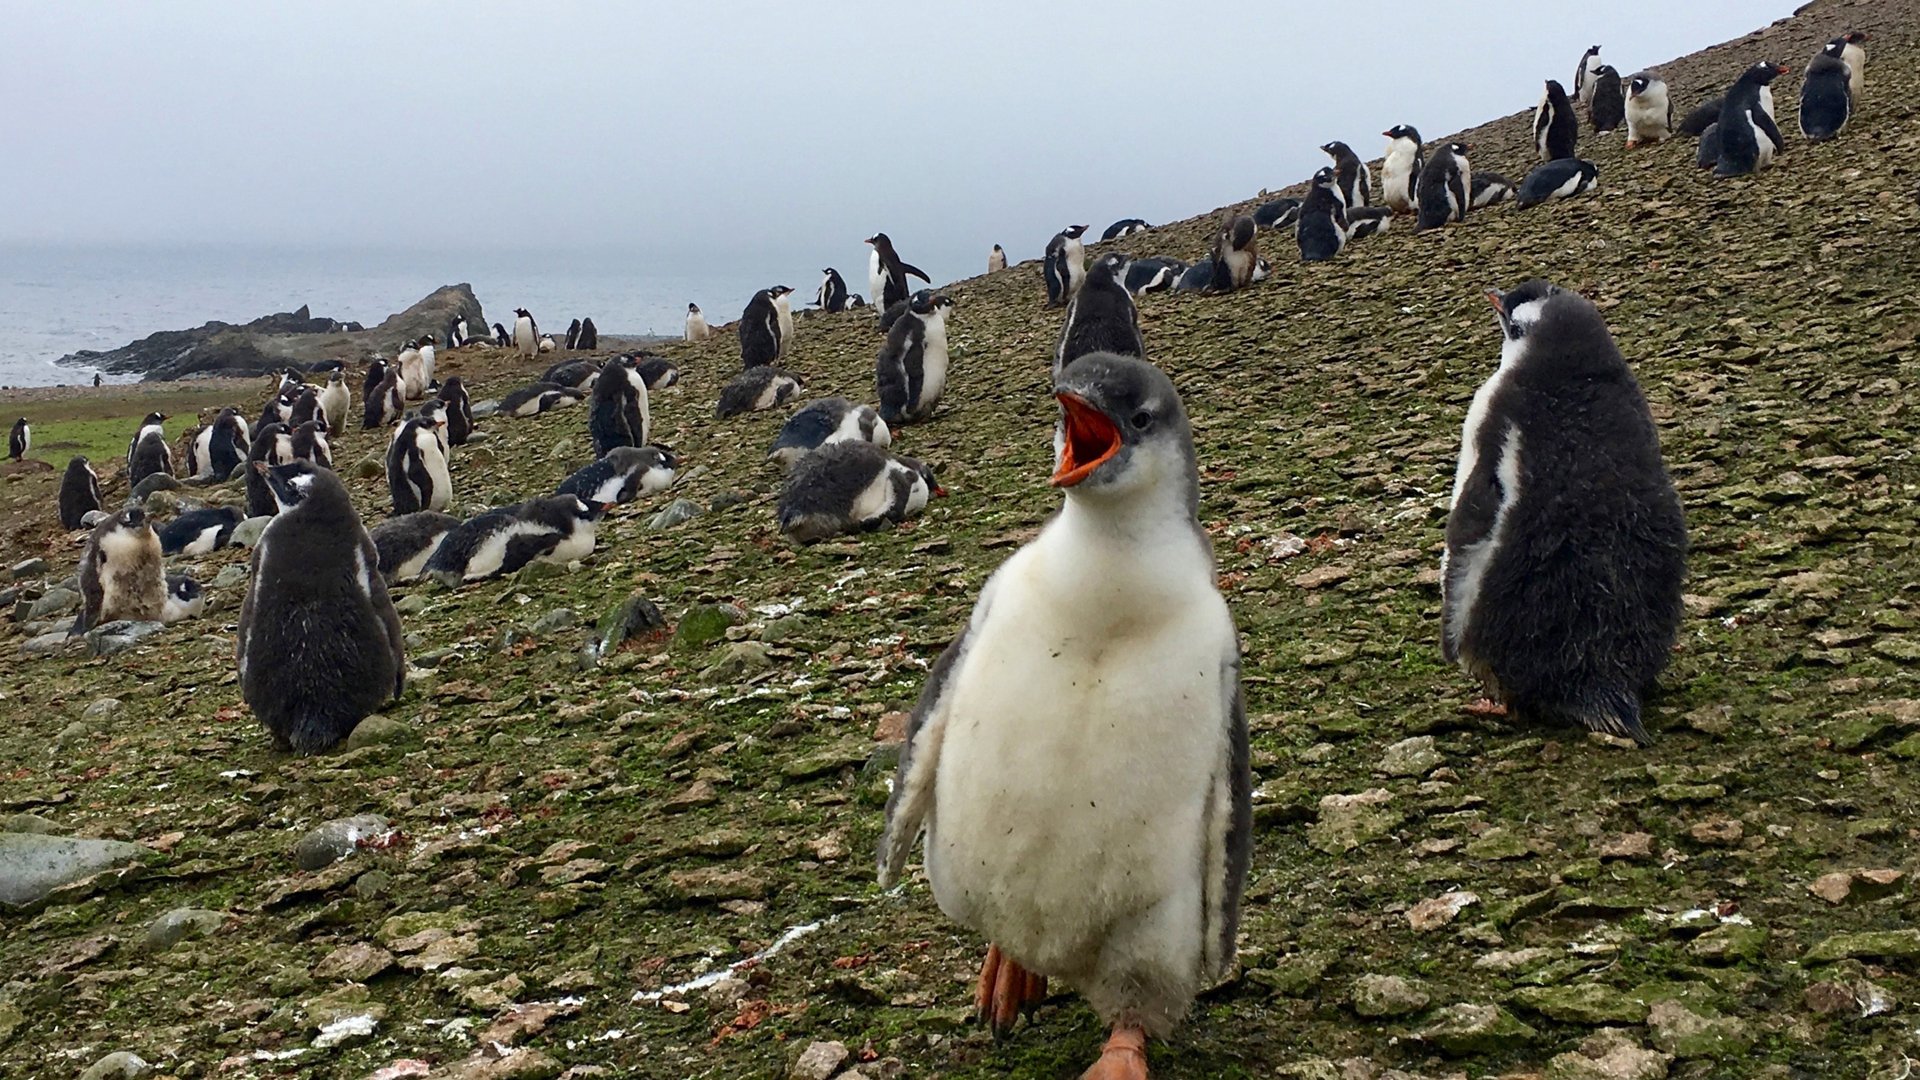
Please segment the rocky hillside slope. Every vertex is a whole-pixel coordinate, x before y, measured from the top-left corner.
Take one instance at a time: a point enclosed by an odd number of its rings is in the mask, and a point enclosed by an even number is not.
[[[1205,521],[1244,640],[1260,822],[1238,971],[1153,1058],[1167,1080],[1230,1077],[1897,1077],[1916,1048],[1920,650],[1915,444],[1920,322],[1920,48],[1911,4],[1838,2],[1664,68],[1686,101],[1763,56],[1802,66],[1822,40],[1850,26],[1873,32],[1869,100],[1842,140],[1791,148],[1767,175],[1718,183],[1692,168],[1688,142],[1625,153],[1617,139],[1582,143],[1603,171],[1597,196],[1523,212],[1500,207],[1433,235],[1392,232],[1329,264],[1298,265],[1281,242],[1270,280],[1231,297],[1150,296],[1141,311],[1151,357],[1172,373],[1195,420]],[[1058,324],[1032,265],[953,286],[953,379],[940,417],[901,434],[899,450],[932,460],[951,494],[910,527],[798,551],[773,528],[774,473],[760,459],[782,417],[711,418],[717,390],[738,366],[731,339],[670,349],[686,379],[654,400],[655,434],[687,457],[681,496],[704,512],[669,528],[649,527],[663,500],[622,509],[577,571],[399,595],[421,677],[352,750],[310,760],[277,756],[239,702],[231,659],[243,551],[193,560],[218,609],[109,659],[9,657],[0,669],[0,826],[127,842],[116,868],[0,919],[0,1075],[65,1077],[122,1050],[173,1076],[642,1076],[817,1076],[1074,1077],[1104,1034],[1083,1003],[1060,994],[1001,1046],[965,1020],[982,943],[944,920],[921,882],[880,894],[869,864],[900,717],[990,572],[1052,511],[1047,358]],[[1481,288],[1538,275],[1587,292],[1604,310],[1650,397],[1693,534],[1687,622],[1639,751],[1474,714],[1472,686],[1438,659],[1436,562],[1462,415],[1499,349]],[[476,509],[548,489],[588,457],[583,413],[487,422],[488,442],[456,455],[458,503]],[[858,314],[801,318],[793,362],[815,393],[870,398],[876,334]],[[78,548],[49,524],[3,540],[8,559],[44,558],[19,593],[39,596],[70,569]],[[594,624],[637,593],[676,625],[592,659]],[[1467,133],[1480,167],[1523,173],[1526,120],[1516,115]],[[377,439],[352,430],[337,449],[364,514],[383,510]],[[490,397],[526,378],[503,353],[476,349],[445,360]],[[1135,253],[1200,254],[1218,213],[1129,239]],[[318,869],[313,829],[352,815],[379,815],[351,855]],[[22,473],[0,487],[9,514],[50,514],[46,476]]]

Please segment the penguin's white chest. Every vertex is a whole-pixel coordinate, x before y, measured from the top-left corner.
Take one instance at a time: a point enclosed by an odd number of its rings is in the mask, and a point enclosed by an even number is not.
[[[1752,129],[1756,150],[1756,169],[1769,168],[1778,149],[1772,139],[1759,124],[1755,115],[1750,111],[1744,115]]]
[[[869,267],[869,278],[870,296],[874,304],[884,309],[886,302],[884,292],[885,275],[883,271],[881,258],[877,250],[870,252]]]
[[[923,412],[932,408],[942,397],[948,374],[948,343],[943,316],[937,316],[926,320],[922,369],[922,387],[915,411]]]
[[[350,393],[343,381],[330,384],[319,396],[319,406],[330,428],[338,429],[345,423],[346,415],[350,407]]]
[[[416,439],[416,451],[420,456],[431,483],[431,490],[425,493],[425,509],[443,512],[450,503],[451,485],[449,469],[446,455],[436,435],[423,432]]]
[[[1386,153],[1382,168],[1382,197],[1385,204],[1396,209],[1404,208],[1411,203],[1411,179],[1414,161],[1414,150],[1399,140]]]

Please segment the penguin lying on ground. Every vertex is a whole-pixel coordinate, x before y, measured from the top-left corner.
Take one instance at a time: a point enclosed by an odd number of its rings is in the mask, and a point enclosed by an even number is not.
[[[206,608],[207,598],[200,584],[189,575],[166,575],[165,580],[166,599],[163,604],[160,621],[169,624],[183,619],[202,615]]]
[[[1499,368],[1475,394],[1466,416],[1442,563],[1443,654],[1486,685],[1517,721],[1556,721],[1647,743],[1640,701],[1669,661],[1681,615],[1687,532],[1680,503],[1662,460],[1657,430],[1641,390],[1599,313],[1586,298],[1536,279],[1493,299],[1504,335]]]
[[[1425,231],[1442,227],[1448,223],[1463,221],[1471,203],[1471,168],[1468,156],[1469,147],[1466,143],[1455,142],[1441,145],[1422,170],[1417,193],[1418,208],[1417,231]]]
[[[1071,225],[1055,235],[1046,245],[1043,265],[1048,307],[1064,306],[1079,288],[1085,272],[1084,245],[1082,239],[1088,225]]]
[[[1204,256],[1195,262],[1187,266],[1174,281],[1173,291],[1205,291],[1211,287],[1214,270],[1213,259],[1209,256]]]
[[[1564,159],[1546,163],[1532,170],[1523,181],[1517,193],[1515,204],[1517,208],[1526,209],[1554,199],[1565,198],[1591,190],[1597,183],[1598,167],[1591,162],[1578,159]]]
[[[141,621],[160,621],[166,598],[162,547],[142,508],[130,505],[97,524],[90,536],[79,566],[79,590],[84,604],[70,633],[77,635],[103,624],[120,620]]]
[[[1103,233],[1101,237],[1101,241],[1108,241],[1134,234],[1147,232],[1151,227],[1145,220],[1137,218],[1130,218],[1117,221],[1110,225]]]
[[[650,494],[665,490],[673,484],[677,462],[671,451],[656,445],[615,447],[602,457],[572,474],[555,489],[555,495],[575,495],[587,502],[612,505],[629,503],[642,494]]]
[[[1711,127],[1717,123],[1725,101],[1724,96],[1718,96],[1706,100],[1685,116],[1677,129],[1679,134],[1692,137],[1700,137]]]
[[[343,742],[361,720],[401,693],[405,677],[404,634],[383,580],[376,571],[378,555],[342,484],[331,471],[301,462],[282,466],[253,465],[266,479],[280,510],[263,533],[252,555],[250,585],[239,616],[236,655],[242,697],[270,734],[276,748],[305,754],[326,751]]]
[[[419,415],[403,424],[390,444],[386,456],[386,472],[395,515],[425,510],[445,511],[451,502],[451,480],[444,440],[445,409],[438,401],[432,401],[422,407]]]
[[[579,389],[583,392],[589,390],[602,369],[602,363],[591,359],[575,359],[562,361],[551,366],[539,377],[538,382]]]
[[[1162,373],[1138,360],[1094,355],[1067,367],[1055,389],[1062,411],[1053,484],[1067,492],[1063,510],[989,578],[967,624],[931,669],[911,721],[889,802],[878,860],[882,888],[897,882],[924,827],[926,877],[942,912],[990,942],[975,994],[978,1011],[998,1034],[1045,996],[1047,978],[1064,979],[1112,1029],[1099,1061],[1083,1077],[1145,1079],[1147,1038],[1167,1036],[1203,990],[1231,968],[1251,846],[1250,762],[1236,627],[1218,587],[1211,543],[1197,519],[1198,477],[1191,432],[1178,392]]]
[[[150,475],[161,474],[171,476],[173,472],[173,454],[166,438],[163,425],[167,417],[160,412],[152,412],[145,417],[129,445],[127,469],[129,489],[135,488]]]
[[[588,428],[596,455],[604,455],[617,446],[643,446],[649,441],[651,424],[649,395],[644,381],[635,369],[631,357],[621,356],[609,360],[595,384],[589,402]]]
[[[517,417],[528,417],[559,407],[577,404],[584,400],[585,394],[578,389],[547,383],[537,382],[511,392],[502,399],[499,411],[501,415]]]
[[[1671,137],[1674,131],[1672,104],[1667,83],[1653,72],[1641,71],[1629,77],[1624,112],[1627,129],[1626,148],[1659,143]]]
[[[1258,228],[1250,214],[1229,215],[1216,235],[1211,255],[1215,270],[1209,291],[1223,293],[1245,288],[1254,281],[1253,272],[1258,259],[1257,240]]]
[[[1311,177],[1309,191],[1301,206],[1295,231],[1302,262],[1326,261],[1336,257],[1344,247],[1348,231],[1344,204],[1339,194],[1333,170],[1324,166]],[[1396,187],[1385,185],[1389,201],[1395,196]]]
[[[805,455],[824,446],[844,441],[866,441],[884,449],[892,442],[890,430],[875,408],[839,397],[831,397],[808,402],[793,414],[782,427],[766,457],[789,470]]]
[[[684,340],[691,342],[699,342],[707,340],[711,333],[711,329],[705,320],[697,304],[689,303],[685,321]]]
[[[9,440],[9,458],[14,461],[22,460],[31,447],[31,429],[26,417],[20,417],[12,427]]]
[[[1336,184],[1349,211],[1370,204],[1372,195],[1370,171],[1348,144],[1340,141],[1332,141],[1319,148],[1331,157],[1334,163]]]
[[[1392,209],[1382,206],[1363,206],[1347,211],[1347,223],[1346,242],[1350,243],[1389,231],[1394,217]]]
[[[1127,255],[1110,251],[1096,260],[1081,288],[1069,305],[1056,345],[1052,370],[1056,379],[1060,370],[1081,356],[1101,352],[1107,352],[1144,358],[1146,349],[1138,323],[1138,313],[1131,294],[1114,275],[1127,263]],[[1251,219],[1243,216],[1239,219],[1251,229]]]
[[[923,289],[916,294],[890,330],[876,362],[876,388],[881,417],[894,427],[930,418],[944,392],[948,375],[948,352],[946,320],[954,304],[948,296]]]
[[[1713,175],[1724,178],[1749,174],[1769,167],[1777,153],[1784,148],[1784,141],[1772,116],[1770,91],[1763,100],[1761,93],[1777,76],[1790,70],[1783,65],[1763,61],[1750,66],[1729,90],[1716,126],[1720,151]]]
[[[414,580],[420,576],[430,556],[447,533],[460,524],[460,518],[430,510],[388,517],[368,531],[375,548],[377,568],[385,581],[390,585]]]
[[[1617,70],[1610,65],[1603,64],[1596,71],[1589,101],[1589,113],[1590,125],[1595,134],[1609,133],[1621,126],[1625,120],[1625,97],[1621,78]]]
[[[1547,80],[1542,98],[1536,108],[1534,123],[1534,141],[1539,160],[1543,162],[1574,157],[1578,132],[1577,118],[1563,87],[1555,80]]]
[[[1502,174],[1484,170],[1474,170],[1471,176],[1471,197],[1470,204],[1473,209],[1480,209],[1500,203],[1513,197],[1515,189],[1511,181]]]
[[[1381,180],[1382,202],[1397,213],[1405,213],[1414,211],[1418,179],[1424,160],[1422,146],[1418,130],[1408,125],[1398,125],[1382,133],[1389,140],[1383,161]]]
[[[58,499],[59,520],[63,529],[72,530],[82,528],[84,515],[101,510],[100,480],[86,457],[77,455],[71,458],[64,473]]]
[[[779,502],[778,519],[782,533],[798,543],[812,543],[839,534],[876,529],[886,522],[898,523],[919,515],[932,495],[945,494],[935,481],[931,469],[915,459],[896,457],[873,443],[855,440],[830,444],[803,456],[789,474]]]
[[[1800,94],[1799,125],[1802,135],[1811,141],[1824,141],[1834,138],[1844,129],[1853,112],[1851,82],[1853,73],[1842,57],[1847,46],[1844,38],[1836,38],[1811,60],[1806,71]]]
[[[530,499],[512,506],[491,510],[464,521],[447,534],[427,561],[425,574],[450,587],[513,572],[534,561],[564,564],[584,557],[594,550],[596,524],[605,511],[605,504],[590,503],[574,495],[558,495]]]
[[[1268,202],[1257,208],[1252,215],[1259,229],[1271,231],[1280,231],[1292,227],[1297,221],[1302,200],[1295,198],[1287,197]]]
[[[804,380],[792,373],[770,366],[758,366],[747,370],[736,376],[722,389],[716,407],[716,418],[722,419],[745,412],[772,409],[796,396],[804,387]]]
[[[244,517],[238,507],[209,507],[184,512],[162,525],[157,531],[163,554],[197,556],[207,554],[227,544],[234,529]]]
[[[654,356],[642,356],[635,359],[635,369],[640,375],[648,390],[655,391],[676,385],[679,380],[679,371],[676,365],[662,357]]]
[[[463,382],[459,376],[450,376],[440,387],[437,397],[445,408],[447,419],[447,440],[450,445],[465,445],[473,431],[475,426],[469,397]]]
[[[1170,257],[1157,256],[1129,261],[1126,266],[1124,285],[1128,292],[1136,296],[1154,292],[1171,290],[1187,268],[1185,263]]]

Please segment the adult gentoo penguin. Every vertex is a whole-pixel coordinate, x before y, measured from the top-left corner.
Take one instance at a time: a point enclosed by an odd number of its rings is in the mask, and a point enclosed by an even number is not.
[[[90,536],[79,566],[79,589],[84,605],[70,633],[79,634],[97,626],[116,621],[159,621],[165,601],[164,557],[160,542],[141,506],[126,507],[97,524]]]
[[[369,369],[368,382],[363,401],[363,428],[372,429],[386,426],[399,421],[405,409],[405,400],[401,386],[399,369],[387,366],[383,361],[375,360]],[[376,374],[380,375],[378,381],[373,381]]]
[[[504,348],[513,346],[513,336],[502,323],[495,322],[493,326],[493,342],[495,346]]]
[[[386,471],[395,514],[407,514],[424,510],[445,511],[451,502],[451,482],[442,429],[445,424],[445,408],[436,400],[423,406],[419,414],[402,425],[387,450]]]
[[[1440,147],[1422,170],[1418,186],[1418,208],[1417,229],[1423,231],[1441,227],[1450,222],[1463,221],[1471,202],[1471,168],[1468,156],[1469,147],[1466,143],[1452,142]]]
[[[596,524],[605,511],[605,504],[588,502],[573,494],[535,498],[477,515],[449,531],[427,561],[424,572],[449,587],[512,572],[534,561],[565,564],[591,554],[595,545]]]
[[[572,350],[576,348],[581,329],[581,319],[575,318],[571,322],[567,331],[565,341],[565,349]]]
[[[469,342],[469,324],[467,318],[463,315],[456,315],[449,324],[447,335],[449,348],[458,349],[466,346]]]
[[[778,519],[782,534],[799,543],[812,543],[831,536],[876,529],[889,522],[896,524],[919,515],[933,495],[945,494],[934,479],[931,468],[916,459],[894,456],[874,443],[855,440],[830,444],[803,456],[789,473],[778,504]]]
[[[946,295],[923,289],[915,295],[889,331],[876,363],[876,383],[881,417],[892,426],[929,419],[942,396],[948,377],[948,346],[945,322],[954,302]]]
[[[1627,95],[1624,109],[1627,132],[1626,146],[1630,148],[1658,143],[1673,135],[1673,110],[1668,88],[1664,80],[1651,71],[1642,71],[1630,76],[1627,85]]]
[[[281,511],[267,527],[253,553],[251,582],[239,616],[236,654],[242,697],[270,734],[276,748],[301,753],[323,752],[343,742],[361,720],[401,693],[406,675],[402,626],[378,569],[378,554],[342,484],[331,471],[299,462],[280,466],[254,465],[265,475]]]
[[[823,311],[829,313],[838,313],[845,310],[849,293],[844,280],[836,268],[829,267],[822,271],[823,277],[816,294],[816,305]]]
[[[1539,161],[1551,161],[1574,156],[1578,132],[1578,121],[1564,88],[1555,80],[1546,80],[1542,98],[1536,108],[1534,123],[1534,140]]]
[[[1625,120],[1625,96],[1622,80],[1617,70],[1610,65],[1603,64],[1597,69],[1588,102],[1590,125],[1595,134],[1609,133],[1621,126]]]
[[[70,460],[63,477],[58,499],[59,518],[62,528],[72,530],[82,528],[85,515],[102,509],[99,478],[85,456],[74,456]]]
[[[536,381],[587,391],[598,376],[604,362],[588,359],[574,359],[560,362],[550,366]]]
[[[1668,663],[1682,611],[1681,592],[1687,542],[1682,507],[1663,463],[1657,431],[1641,390],[1597,309],[1586,298],[1536,279],[1493,299],[1504,335],[1499,368],[1475,394],[1465,420],[1442,567],[1444,656],[1484,683],[1516,719],[1557,721],[1648,743],[1639,700]]]
[[[331,430],[344,430],[351,407],[351,392],[345,380],[344,371],[337,370],[330,373],[327,384],[318,394],[318,406]]]
[[[767,457],[789,470],[805,455],[826,445],[844,441],[867,441],[883,449],[891,445],[891,432],[877,410],[867,405],[854,403],[842,397],[829,397],[808,402],[793,414],[782,427]]]
[[[597,327],[590,316],[582,319],[581,328],[574,345],[576,349],[589,350],[598,349]]]
[[[632,356],[620,356],[609,360],[594,384],[589,403],[588,428],[597,457],[619,446],[643,446],[649,441],[651,424],[649,396],[646,384],[635,369]]]
[[[154,411],[145,417],[129,445],[128,458],[128,482],[130,489],[137,486],[150,475],[158,474],[173,475],[172,450],[167,441],[163,427],[166,415]]]
[[[992,273],[1006,269],[1008,264],[1006,254],[1001,244],[994,244],[989,254],[987,272]]]
[[[689,303],[685,323],[684,340],[691,342],[698,342],[707,340],[711,333],[711,329],[705,320],[697,304]]]
[[[924,826],[926,878],[943,913],[989,940],[975,1004],[998,1033],[1044,994],[1045,978],[1059,978],[1078,990],[1113,1031],[1087,1078],[1140,1080],[1146,1076],[1146,1039],[1168,1035],[1200,991],[1230,968],[1251,848],[1250,767],[1236,627],[1216,582],[1211,545],[1197,518],[1197,470],[1191,433],[1179,395],[1164,374],[1140,360],[1095,355],[1066,368],[1055,390],[1062,407],[1054,485],[1067,492],[1063,510],[988,579],[967,625],[933,667],[912,717],[878,852],[882,887],[897,881]]]
[[[1135,218],[1129,218],[1117,221],[1110,225],[1103,233],[1100,240],[1107,241],[1138,233],[1144,233],[1152,227],[1143,219]]]
[[[1335,140],[1322,145],[1320,149],[1331,157],[1334,163],[1336,183],[1349,210],[1370,204],[1372,195],[1370,171],[1348,144]]]
[[[1126,261],[1123,283],[1128,292],[1136,296],[1154,292],[1170,290],[1187,267],[1186,263],[1171,257],[1154,256]]]
[[[386,518],[368,531],[377,553],[377,568],[388,585],[414,580],[420,576],[428,559],[445,535],[460,523],[460,519],[444,513],[423,511]]]
[[[1082,287],[1070,304],[1056,346],[1052,370],[1056,379],[1063,368],[1081,356],[1097,353],[1110,353],[1145,358],[1146,352],[1132,295],[1116,274],[1123,272],[1129,258],[1120,252],[1108,252],[1095,261]]]
[[[1414,211],[1418,178],[1424,160],[1420,136],[1416,129],[1408,125],[1398,125],[1382,133],[1389,141],[1384,155],[1381,178],[1381,202],[1398,213],[1405,213]]]
[[[1596,81],[1599,70],[1603,65],[1599,55],[1602,46],[1594,45],[1588,48],[1581,58],[1577,67],[1574,85],[1574,95],[1580,104],[1585,105],[1590,103],[1596,91]]]
[[[1049,307],[1064,306],[1079,288],[1085,273],[1084,244],[1082,238],[1088,227],[1084,225],[1070,225],[1054,236],[1046,246],[1043,267]]]
[[[1842,50],[1839,57],[1849,66],[1850,76],[1850,91],[1856,107],[1864,89],[1864,75],[1867,59],[1864,45],[1870,38],[1865,32],[1851,30],[1833,40],[1842,44]]]
[[[879,231],[864,242],[871,246],[869,284],[874,304],[883,312],[909,297],[908,277],[912,276],[930,284],[930,279],[927,274],[901,259],[887,234]]]
[[[451,376],[441,385],[436,398],[444,405],[447,418],[446,434],[448,445],[466,445],[475,427],[469,395],[460,376]]]
[[[1844,129],[1853,111],[1850,68],[1841,57],[1846,47],[1844,39],[1837,38],[1812,59],[1806,71],[1800,95],[1799,124],[1803,136],[1812,141],[1824,141],[1834,138]]]
[[[516,308],[515,313],[516,318],[511,341],[523,360],[533,360],[539,350],[539,336],[533,318],[525,308]]]
[[[1346,243],[1348,230],[1344,202],[1339,194],[1334,170],[1324,166],[1312,176],[1307,196],[1301,205],[1295,231],[1302,262],[1327,261],[1338,255]],[[1394,189],[1388,186],[1388,198],[1392,199]]]
[[[1224,293],[1244,288],[1255,280],[1254,272],[1259,257],[1257,247],[1257,226],[1250,214],[1229,215],[1216,235],[1211,255],[1213,262],[1213,275],[1209,291]]]
[[[767,364],[744,370],[723,387],[716,404],[715,417],[722,419],[745,412],[772,409],[796,396],[805,386],[804,380],[794,373]]]
[[[9,458],[14,461],[20,461],[31,447],[31,429],[26,417],[21,417],[12,425],[9,441]]]
[[[743,368],[775,363],[786,351],[786,336],[791,334],[791,319],[790,308],[783,313],[791,289],[785,286],[775,286],[755,293],[744,310],[738,328],[738,335]]]
[[[556,488],[554,494],[573,494],[590,503],[621,504],[631,502],[640,495],[656,493],[670,487],[675,477],[676,459],[670,450],[656,445],[616,447],[594,462],[572,474]]]
[[[1533,169],[1522,182],[1516,197],[1516,208],[1524,209],[1555,199],[1569,197],[1592,189],[1597,182],[1598,168],[1593,162],[1568,158],[1545,163]]]
[[[1761,92],[1779,75],[1789,71],[1786,66],[1763,60],[1750,66],[1730,88],[1718,122],[1715,126],[1719,144],[1719,155],[1714,172],[1719,178],[1749,174],[1770,166],[1774,157],[1785,145],[1769,108],[1763,102]]]

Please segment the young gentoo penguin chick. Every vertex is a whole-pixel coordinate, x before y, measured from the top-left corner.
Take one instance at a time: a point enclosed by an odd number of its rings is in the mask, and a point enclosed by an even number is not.
[[[1098,352],[1106,352],[1145,358],[1145,345],[1138,323],[1137,308],[1123,278],[1130,259],[1125,253],[1107,252],[1095,261],[1079,291],[1070,302],[1054,354],[1053,375],[1057,378],[1060,370],[1080,356]]]
[[[555,495],[576,495],[588,503],[623,504],[632,501],[641,494],[649,494],[664,490],[673,483],[677,462],[671,451],[655,444],[640,447],[616,446],[595,462],[575,472],[556,488]]]
[[[167,595],[164,577],[164,558],[160,541],[140,506],[130,506],[101,521],[92,532],[78,569],[83,608],[70,633],[79,634],[97,626],[119,620],[156,621],[161,618]]]
[[[788,470],[808,453],[833,443],[854,440],[870,442],[883,449],[891,445],[891,431],[874,408],[838,397],[810,401],[794,413],[783,426],[767,456]]]
[[[778,514],[781,531],[796,543],[811,543],[839,534],[874,530],[888,523],[897,524],[920,514],[932,496],[946,494],[938,485],[931,468],[916,459],[894,456],[871,442],[841,440],[802,456],[789,475],[779,501]]]

